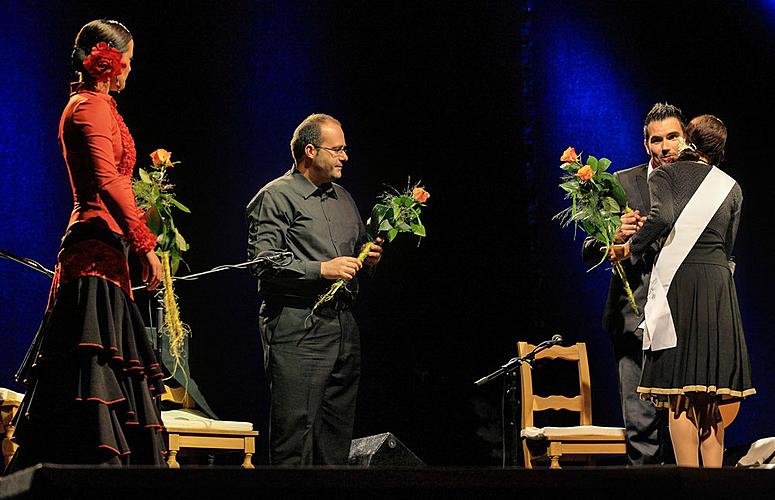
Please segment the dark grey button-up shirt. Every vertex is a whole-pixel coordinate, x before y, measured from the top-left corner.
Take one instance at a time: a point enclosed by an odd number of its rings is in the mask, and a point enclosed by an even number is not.
[[[293,167],[284,175],[270,182],[260,190],[247,206],[248,236],[248,258],[252,259],[275,252],[290,251],[295,258],[288,266],[259,267],[255,266],[250,270],[259,280],[259,292],[266,299],[309,301],[309,305],[334,282],[321,278],[320,263],[341,256],[357,256],[361,246],[367,239],[365,227],[351,195],[342,187],[334,183],[316,186]],[[352,279],[347,288],[353,292],[357,291],[357,279]]]

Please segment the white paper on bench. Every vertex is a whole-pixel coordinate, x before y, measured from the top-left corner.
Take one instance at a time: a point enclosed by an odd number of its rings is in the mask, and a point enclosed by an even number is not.
[[[208,418],[195,410],[185,409],[178,410],[162,411],[162,418],[164,426],[176,429],[195,430],[222,431],[249,431],[253,430],[253,424],[249,422],[232,421],[216,420]]]

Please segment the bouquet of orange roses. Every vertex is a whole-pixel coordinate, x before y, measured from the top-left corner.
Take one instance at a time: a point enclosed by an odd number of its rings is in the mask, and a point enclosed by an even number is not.
[[[606,158],[597,158],[588,154],[586,162],[582,161],[581,155],[577,154],[573,147],[568,147],[560,158],[563,163],[560,167],[565,173],[561,177],[562,183],[558,186],[566,192],[566,199],[571,199],[571,205],[552,217],[559,220],[564,228],[573,223],[575,229],[581,228],[588,234],[604,245],[608,250],[614,243],[614,236],[619,225],[621,215],[632,211],[627,205],[626,194],[615,176],[607,171],[612,162]],[[613,271],[622,281],[631,306],[636,314],[640,314],[624,271],[620,263],[616,261],[613,265]],[[604,262],[608,254],[607,251],[598,263],[593,268]]]
[[[426,236],[426,230],[420,219],[421,211],[430,195],[419,183],[412,185],[410,180],[405,190],[401,191],[390,187],[378,196],[378,203],[373,207],[370,218],[366,221],[367,229],[371,242],[365,244],[357,258],[363,263],[369,253],[371,246],[375,244],[374,240],[378,237],[384,237],[390,243],[401,233],[411,233],[421,238]],[[339,278],[324,294],[319,297],[313,308],[313,312],[321,305],[332,300],[341,287],[346,286],[347,280]]]
[[[181,162],[171,161],[171,153],[163,149],[158,149],[150,155],[152,162],[148,169],[138,168],[139,178],[133,180],[133,186],[138,207],[146,212],[146,224],[157,237],[156,252],[159,256],[163,267],[163,286],[160,291],[165,312],[163,330],[168,335],[171,355],[175,359],[177,368],[183,355],[185,337],[190,333],[190,328],[180,320],[180,313],[173,286],[172,278],[182,260],[182,253],[188,250],[189,246],[175,224],[172,216],[174,208],[190,214],[189,209],[177,200],[173,190],[174,186],[168,180],[168,170]]]

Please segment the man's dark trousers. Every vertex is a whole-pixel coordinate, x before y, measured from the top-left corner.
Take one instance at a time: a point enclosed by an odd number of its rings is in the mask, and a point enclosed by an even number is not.
[[[333,465],[346,463],[351,443],[360,371],[360,341],[358,327],[350,311],[324,308],[311,317],[309,307],[290,307],[264,303],[260,312],[259,326],[263,344],[265,366],[271,390],[270,441],[270,462],[274,465]]]

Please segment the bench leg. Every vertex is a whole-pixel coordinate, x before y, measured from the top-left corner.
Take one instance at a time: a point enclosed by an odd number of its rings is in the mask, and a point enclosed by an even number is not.
[[[180,464],[177,462],[176,458],[178,451],[176,450],[170,450],[167,462],[167,465],[169,468],[178,469],[180,468]]]
[[[550,469],[561,469],[559,459],[562,454],[562,447],[561,443],[553,442],[549,446],[548,454],[550,459]]]

